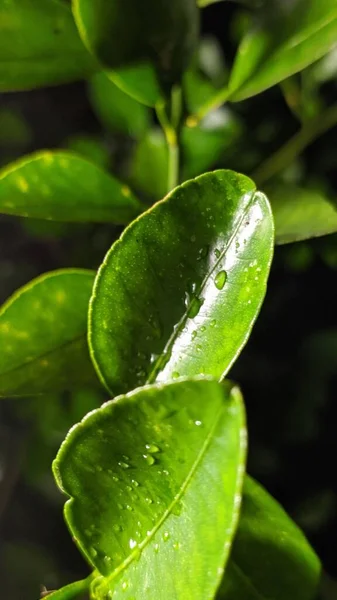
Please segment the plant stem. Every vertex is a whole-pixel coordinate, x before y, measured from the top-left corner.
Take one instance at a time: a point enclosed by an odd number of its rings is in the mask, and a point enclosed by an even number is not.
[[[328,130],[333,126],[337,124],[337,105],[333,105],[326,110],[323,114],[316,116],[305,123],[300,131],[289,140],[259,167],[255,171],[252,176],[255,182],[259,185],[263,184],[286,167],[311,143],[318,137]]]
[[[171,120],[169,120],[166,111],[165,103],[161,102],[157,104],[156,109],[157,116],[165,135],[168,148],[168,172],[167,191],[169,192],[178,185],[179,179],[179,153],[178,132],[181,114],[181,88],[173,88],[172,92],[171,113]]]

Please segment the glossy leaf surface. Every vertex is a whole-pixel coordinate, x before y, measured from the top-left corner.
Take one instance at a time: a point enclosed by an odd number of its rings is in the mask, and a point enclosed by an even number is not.
[[[319,560],[307,541],[304,535],[276,501],[253,479],[246,477],[243,492],[243,500],[239,523],[228,564],[218,597],[219,600],[288,600],[292,598],[299,600],[316,600],[321,571]]]
[[[63,151],[42,151],[24,158],[6,167],[0,171],[0,212],[19,216],[62,221],[127,223],[141,211],[141,206],[128,187],[124,185],[93,163],[75,154]]]
[[[314,189],[307,189],[289,185],[283,185],[271,189],[269,194],[275,222],[275,229],[276,243],[283,244],[325,235],[337,232],[337,207],[328,201],[324,194]]]
[[[34,280],[16,292],[0,309],[0,396],[28,395],[68,389],[76,386],[97,383],[97,379],[90,363],[86,340],[87,324],[87,310],[94,279],[94,272],[81,270],[67,269],[48,273]]]
[[[109,402],[90,414],[69,433],[54,463],[54,472],[59,485],[70,497],[65,507],[65,516],[76,542],[88,560],[101,575],[93,584],[93,597],[102,600],[110,591],[115,598],[180,599],[202,600],[213,597],[226,561],[237,521],[245,455],[245,426],[240,392],[229,383],[223,384],[204,379],[149,386]]]
[[[147,73],[149,81],[144,83],[144,91],[151,84],[151,77],[159,82],[158,91],[161,86],[166,92],[175,83],[179,81],[190,60],[196,46],[198,31],[198,11],[195,0],[173,0],[169,3],[165,0],[109,0],[73,0],[74,16],[83,41],[104,67],[116,71],[117,76],[123,78],[123,69],[142,67]],[[135,86],[139,87],[139,81]]]
[[[138,137],[145,132],[149,124],[150,116],[148,109],[125,93],[112,82],[104,72],[95,75],[90,82],[90,97],[97,116],[104,126],[108,129],[136,137]]]
[[[77,31],[70,8],[64,1],[56,0],[0,0],[0,91],[10,91],[23,90],[50,85],[56,85],[87,77],[96,69],[95,63],[83,44]]]
[[[324,55],[335,45],[337,37],[337,5],[335,0],[292,0],[288,2],[280,2],[276,0],[270,0],[264,7],[254,28],[249,31],[244,37],[239,48],[229,82],[228,97],[234,101],[242,100],[259,93],[303,69]]]
[[[61,589],[50,592],[47,594],[48,600],[74,600],[83,598],[83,594],[88,590],[90,583],[88,580],[82,580],[70,584],[63,587]]]
[[[217,171],[187,182],[178,188],[129,226],[107,255],[96,279],[89,317],[89,334],[92,357],[102,380],[112,393],[131,389],[146,382],[164,381],[173,377],[205,374],[220,378],[228,371],[247,339],[264,297],[273,248],[273,223],[268,201],[263,194],[256,192],[254,183],[246,177],[230,171]]]

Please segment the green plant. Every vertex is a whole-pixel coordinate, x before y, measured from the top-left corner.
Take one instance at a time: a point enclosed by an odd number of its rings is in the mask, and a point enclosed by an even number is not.
[[[65,268],[39,277],[17,292],[0,310],[0,396],[25,396],[88,387],[107,390],[113,399],[89,414],[69,432],[53,464],[54,474],[59,487],[69,496],[64,514],[73,538],[93,571],[87,580],[73,583],[49,595],[55,600],[65,600],[89,592],[92,599],[147,599],[312,600],[317,596],[321,570],[320,562],[302,533],[269,494],[245,473],[246,431],[243,401],[238,387],[225,378],[249,336],[265,294],[274,245],[337,232],[337,213],[325,191],[315,184],[279,177],[312,140],[337,123],[337,106],[324,107],[312,64],[332,52],[337,36],[337,9],[335,0],[308,0],[248,2],[253,10],[229,75],[215,57],[198,56],[200,9],[194,0],[119,0],[73,0],[72,5],[62,0],[0,0],[0,91],[16,91],[88,78],[92,105],[106,127],[134,139],[123,182],[107,171],[105,153],[82,140],[72,140],[71,149],[41,151],[5,166],[0,172],[0,210],[3,214],[57,221],[129,225],[110,249],[98,271]],[[226,168],[203,174],[230,153],[240,139],[241,121],[224,103],[244,100],[280,83],[284,97],[301,122],[300,131],[255,169],[252,179]],[[254,180],[266,193],[258,192]]]

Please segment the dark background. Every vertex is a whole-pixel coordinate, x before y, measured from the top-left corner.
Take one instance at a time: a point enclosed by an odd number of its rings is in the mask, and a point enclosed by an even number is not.
[[[248,469],[283,505],[305,531],[330,575],[336,577],[337,489],[335,462],[337,451],[335,392],[337,380],[337,293],[336,280],[337,258],[337,236],[276,248],[267,296],[259,318],[249,342],[231,373],[231,377],[240,383],[245,397],[248,415],[250,446]],[[103,401],[85,390],[61,396],[51,394],[38,398],[3,400],[0,405],[0,574],[2,597],[11,600],[38,600],[40,583],[51,589],[87,575],[87,567],[72,542],[62,518],[63,498],[56,488],[51,475],[50,464],[68,428],[90,409]],[[118,165],[118,157],[129,148],[130,140],[103,131],[89,103],[85,82],[25,93],[0,94],[0,165],[37,149],[68,146],[70,136],[87,135],[99,142],[109,158],[110,164]],[[120,229],[103,226],[44,224],[6,217],[0,217],[0,300],[4,301],[15,289],[41,273],[61,267],[98,267],[106,251],[119,234]],[[238,146],[216,166],[233,168],[248,174],[296,131],[299,125],[278,87],[233,107],[244,123],[244,132]],[[335,172],[337,161],[337,132],[334,128],[309,147],[296,165],[304,178],[314,175],[337,196]],[[203,11],[203,32],[216,36],[221,42],[227,63],[231,64],[246,12],[225,1]],[[337,85],[331,80],[319,91],[327,105],[337,100]]]

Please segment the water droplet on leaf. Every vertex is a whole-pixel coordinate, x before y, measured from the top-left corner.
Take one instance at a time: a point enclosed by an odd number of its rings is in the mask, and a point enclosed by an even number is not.
[[[215,286],[218,288],[216,289],[222,290],[225,284],[227,279],[227,275],[226,271],[223,270],[218,273],[217,274],[214,280]]]

